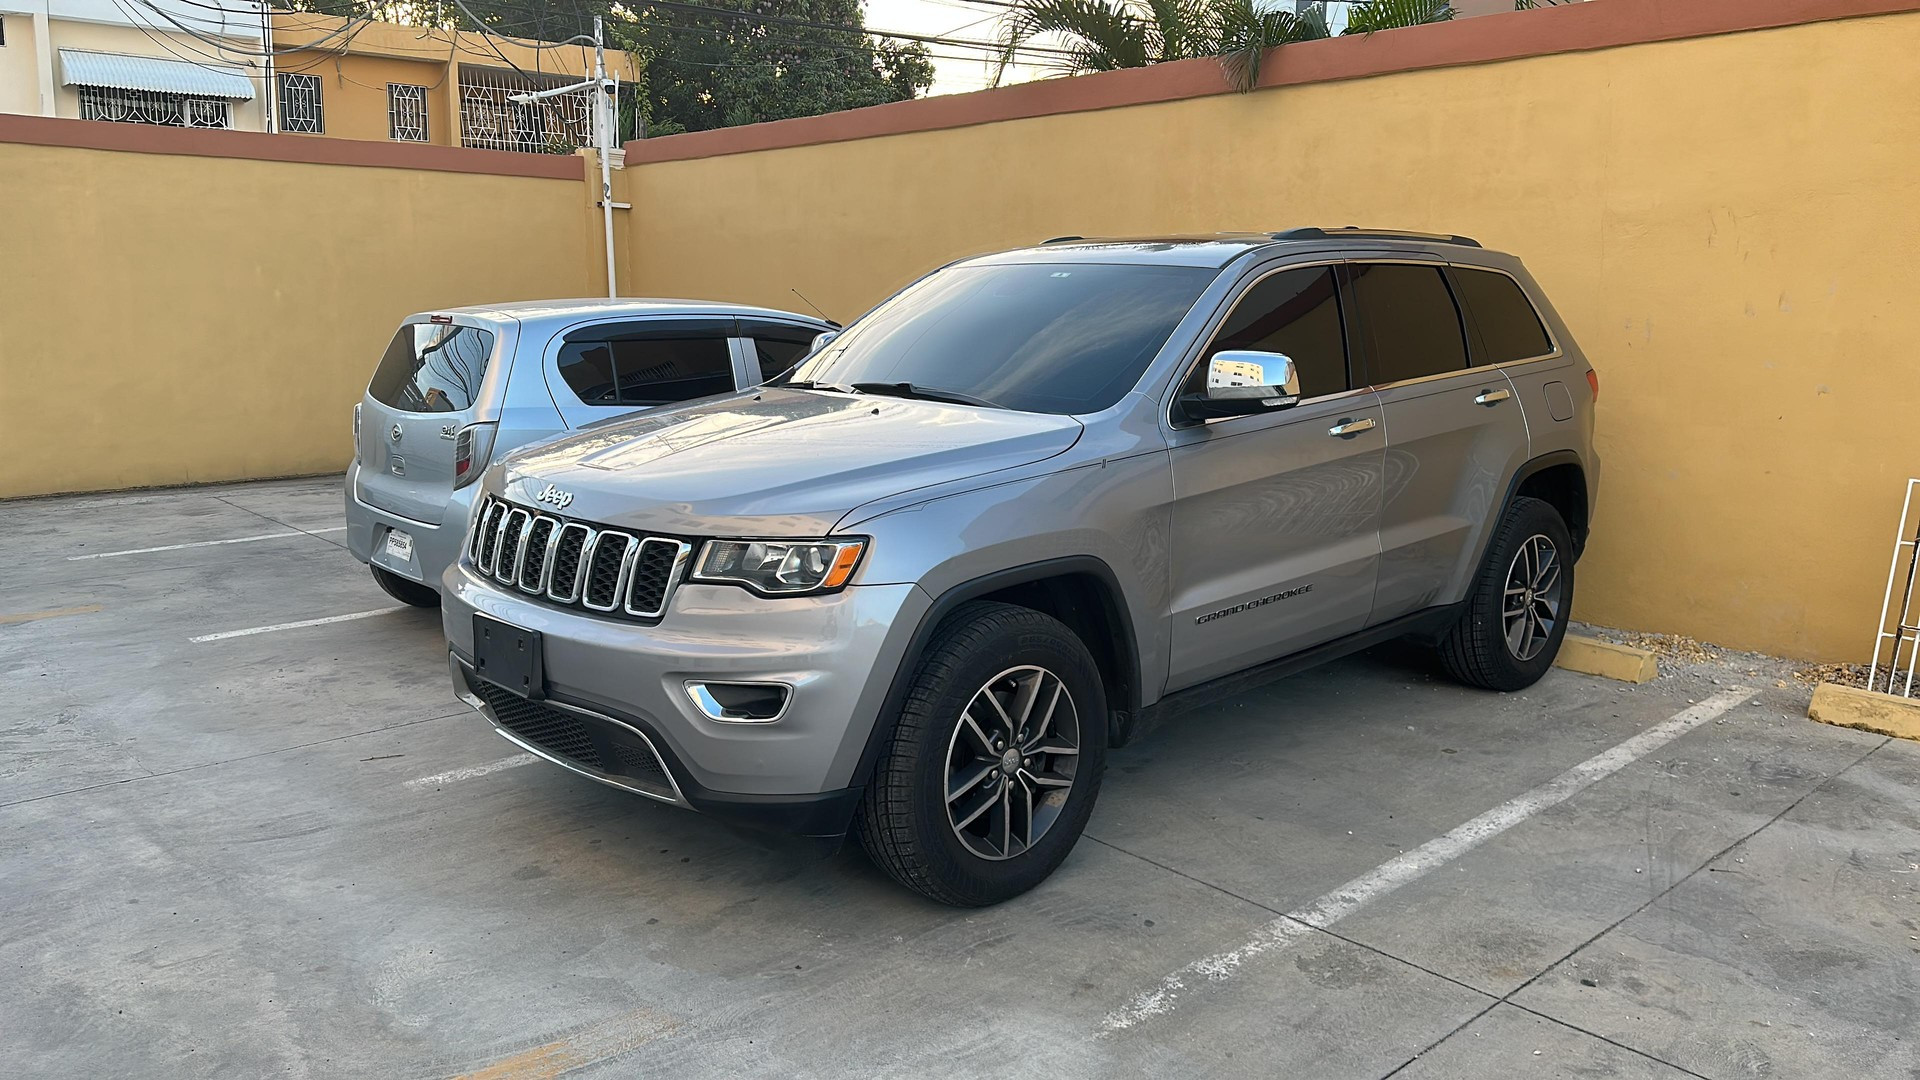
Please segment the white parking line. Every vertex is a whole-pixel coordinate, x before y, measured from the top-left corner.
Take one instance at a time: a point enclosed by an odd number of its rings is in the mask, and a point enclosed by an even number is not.
[[[483,765],[468,767],[407,781],[404,786],[415,789],[438,787],[464,780],[482,776],[531,763],[537,760],[534,754],[522,753]]]
[[[270,533],[235,538],[167,545],[117,551],[92,553],[66,557],[68,562],[213,546],[243,543],[298,536],[307,536],[346,530],[346,526]]]
[[[189,641],[196,643],[209,642],[285,630],[357,620],[405,610],[406,606],[393,606],[383,608],[320,618],[227,631],[193,637]]]
[[[1312,902],[1263,926],[1249,941],[1232,950],[1196,961],[1169,974],[1155,988],[1142,992],[1102,1019],[1103,1032],[1109,1034],[1132,1028],[1153,1017],[1171,1012],[1191,980],[1226,981],[1257,956],[1277,950],[1317,929],[1322,929],[1469,851],[1524,820],[1569,799],[1587,787],[1750,698],[1757,690],[1737,687],[1722,692],[1565,771],[1553,779],[1352,880]]]

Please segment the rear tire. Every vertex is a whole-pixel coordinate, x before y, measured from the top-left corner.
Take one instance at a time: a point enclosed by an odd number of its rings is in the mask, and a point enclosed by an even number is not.
[[[440,606],[441,600],[439,593],[432,588],[399,576],[378,566],[369,567],[375,580],[389,595],[411,606],[425,608],[435,608]]]
[[[1552,665],[1565,635],[1574,589],[1573,543],[1563,518],[1548,502],[1521,496],[1512,502],[1495,530],[1483,563],[1469,594],[1464,613],[1438,647],[1438,654],[1449,675],[1466,685],[1501,691],[1522,690],[1539,680]]]
[[[912,675],[905,702],[856,817],[855,829],[870,858],[899,883],[933,900],[955,906],[986,906],[1017,896],[1041,882],[1068,856],[1090,816],[1098,792],[1107,740],[1107,707],[1100,671],[1083,642],[1064,625],[1044,613],[1006,604],[970,601],[944,619]]]

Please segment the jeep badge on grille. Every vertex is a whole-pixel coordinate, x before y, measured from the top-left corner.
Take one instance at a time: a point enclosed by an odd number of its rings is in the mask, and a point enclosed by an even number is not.
[[[549,484],[535,496],[535,502],[548,503],[563,510],[569,505],[573,499],[573,494],[558,488],[554,484]]]

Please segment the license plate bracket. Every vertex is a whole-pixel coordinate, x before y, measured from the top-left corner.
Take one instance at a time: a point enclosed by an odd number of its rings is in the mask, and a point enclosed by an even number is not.
[[[473,615],[475,675],[522,697],[535,700],[544,697],[543,639],[540,632],[521,628],[477,613]]]
[[[414,545],[411,535],[396,529],[390,529],[385,536],[384,550],[387,555],[404,563],[411,563]]]

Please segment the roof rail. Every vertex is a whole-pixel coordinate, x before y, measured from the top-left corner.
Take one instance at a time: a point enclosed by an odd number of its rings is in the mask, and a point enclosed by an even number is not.
[[[1053,237],[1042,241],[1041,246],[1067,242],[1080,241],[1086,239],[1084,236],[1074,235]]]
[[[1455,234],[1442,234],[1413,231],[1365,228],[1354,226],[1344,226],[1331,229],[1316,227],[1301,227],[1268,234],[1275,240],[1331,239],[1341,237],[1356,237],[1409,240],[1450,244],[1472,247],[1482,247],[1480,243],[1472,238]]]

